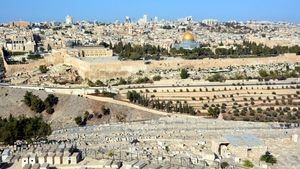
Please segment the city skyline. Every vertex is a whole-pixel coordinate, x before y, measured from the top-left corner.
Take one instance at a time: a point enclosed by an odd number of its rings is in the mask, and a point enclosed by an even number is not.
[[[35,0],[19,1],[14,0],[10,1],[5,1],[2,3],[6,8],[0,11],[0,22],[8,22],[21,20],[34,22],[51,21],[64,21],[66,15],[72,15],[76,21],[86,20],[91,21],[113,22],[116,20],[124,21],[125,16],[129,16],[133,20],[137,20],[145,14],[148,14],[151,18],[155,16],[159,17],[159,19],[174,20],[187,16],[193,16],[195,20],[200,20],[210,18],[217,19],[221,21],[228,21],[232,20],[243,21],[253,20],[281,22],[300,23],[300,15],[297,11],[297,6],[299,6],[300,2],[293,0],[286,0],[288,1],[278,0],[274,1],[270,0],[266,0],[262,2],[258,0],[243,2],[236,0],[215,0],[207,2],[201,2],[194,0],[180,1],[180,0],[157,2],[159,1],[148,1],[150,0],[140,1],[135,0],[129,1],[127,0],[123,1],[119,0],[98,2],[94,0],[86,1],[75,0],[73,1],[67,0],[62,2],[57,0],[42,2]]]

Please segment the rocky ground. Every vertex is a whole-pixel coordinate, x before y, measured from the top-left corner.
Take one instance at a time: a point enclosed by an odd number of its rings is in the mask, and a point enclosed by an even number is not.
[[[81,84],[82,80],[75,69],[70,66],[65,65],[61,64],[57,64],[59,65],[49,66],[47,68],[47,72],[42,73],[39,69],[40,68],[33,68],[32,70],[23,72],[18,72],[11,75],[7,75],[6,79],[5,80],[10,82],[10,84],[31,84],[46,85],[50,85],[57,84],[55,85],[62,84],[60,85],[69,84]]]
[[[75,123],[74,118],[78,116],[83,116],[84,112],[87,111],[91,114],[103,114],[102,109],[103,106],[109,108],[111,111],[110,115],[104,115],[100,118],[94,117],[88,121],[88,125],[101,124],[111,122],[118,122],[117,114],[121,114],[125,117],[125,121],[135,121],[146,120],[160,117],[161,115],[153,114],[132,108],[123,105],[119,105],[93,100],[78,96],[66,95],[61,95],[55,94],[59,99],[58,104],[54,107],[55,111],[54,114],[50,115],[45,112],[41,113],[45,120],[51,123],[53,129],[78,126]],[[11,114],[14,116],[24,115],[29,117],[37,115],[35,112],[31,111],[29,107],[22,102],[24,96],[27,90],[23,89],[16,89],[5,87],[0,87],[0,117],[7,117]],[[43,101],[47,96],[49,94],[44,91],[32,91],[34,95],[38,95]]]

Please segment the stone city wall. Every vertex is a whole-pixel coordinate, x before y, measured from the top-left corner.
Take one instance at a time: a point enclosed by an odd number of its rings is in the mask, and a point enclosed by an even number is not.
[[[146,72],[157,69],[162,70],[175,69],[188,68],[192,68],[196,69],[201,68],[225,67],[232,66],[252,65],[263,64],[289,63],[300,62],[300,56],[293,54],[288,54],[275,57],[252,58],[236,59],[232,58],[224,59],[214,59],[192,60],[181,60],[159,61],[152,61],[152,63],[147,65],[142,61],[119,61],[107,63],[92,63],[83,61],[76,58],[70,57],[67,59],[65,59],[65,64],[71,65],[77,68],[81,76],[92,80],[103,79],[109,79],[119,77],[123,77],[125,78],[140,71],[144,71]]]
[[[29,63],[25,64],[7,64],[7,63],[4,58],[3,50],[1,50],[1,58],[3,59],[4,65],[6,72],[7,75],[11,75],[18,72],[23,72],[30,71],[30,70],[38,68],[41,65],[46,65],[46,66],[58,64],[64,62],[64,51],[55,52],[50,56],[45,57],[45,58],[34,61],[30,61]]]
[[[251,65],[264,64],[291,63],[300,62],[300,56],[293,54],[288,54],[275,57],[249,58],[240,58],[236,59],[232,58],[220,59],[213,59],[191,60],[187,60],[179,59],[163,61],[152,61],[151,64],[144,64],[144,61],[119,61],[99,63],[89,62],[78,59],[80,58],[73,57],[68,54],[66,50],[60,50],[53,53],[54,54],[43,59],[26,64],[16,65],[8,65],[4,62],[7,74],[11,74],[16,72],[25,71],[31,70],[41,65],[49,65],[63,63],[67,65],[70,65],[77,69],[80,76],[94,81],[101,79],[103,80],[121,77],[125,78],[140,71],[144,71],[147,72],[153,70],[166,70],[170,69],[193,68],[195,69],[202,68],[224,67],[233,66]]]
[[[127,77],[134,73],[135,73],[141,70],[146,70],[147,66],[142,62],[134,61],[119,61],[107,63],[99,63],[87,62],[74,57],[68,56],[66,56],[64,60],[65,64],[74,66],[78,71],[79,75],[83,78],[87,78],[94,81],[96,80],[103,79],[108,79],[120,77]]]

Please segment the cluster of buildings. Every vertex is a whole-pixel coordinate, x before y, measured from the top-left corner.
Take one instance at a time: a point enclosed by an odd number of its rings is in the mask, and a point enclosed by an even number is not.
[[[3,44],[3,47],[7,49],[8,51],[15,52],[24,52],[31,53],[36,51],[37,45],[33,38],[33,34],[20,35],[18,34],[13,34],[11,35],[7,35],[6,38],[7,38]]]
[[[221,43],[225,46],[229,46],[233,44],[240,44],[244,41],[251,41],[265,44],[269,46],[280,45],[284,45],[291,46],[299,43],[299,25],[286,23],[260,22],[220,22],[214,19],[207,19],[200,22],[194,21],[192,17],[188,17],[174,21],[158,20],[157,17],[149,19],[148,15],[145,15],[135,23],[131,18],[126,17],[125,22],[118,22],[109,24],[97,22],[89,22],[87,21],[75,22],[73,16],[67,16],[65,23],[53,22],[30,23],[28,22],[14,22],[0,25],[0,46],[3,46],[9,50],[33,51],[39,50],[46,51],[53,49],[59,49],[74,46],[97,46],[102,42],[113,45],[119,42],[135,44],[139,45],[148,44],[168,49],[175,47],[179,47],[192,48],[199,47],[199,44],[206,44],[213,48],[218,47]],[[192,39],[182,39],[182,35],[186,32],[192,33]],[[16,37],[11,37],[14,35],[19,35]],[[178,46],[178,42],[183,44]]]

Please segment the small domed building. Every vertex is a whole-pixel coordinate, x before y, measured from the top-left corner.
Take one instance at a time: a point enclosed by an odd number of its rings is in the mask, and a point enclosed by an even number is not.
[[[176,44],[173,46],[177,49],[184,48],[182,49],[187,49],[191,50],[195,48],[199,48],[200,46],[201,45],[197,42],[196,42],[193,34],[189,32],[185,32],[183,36],[182,42],[178,44]]]

